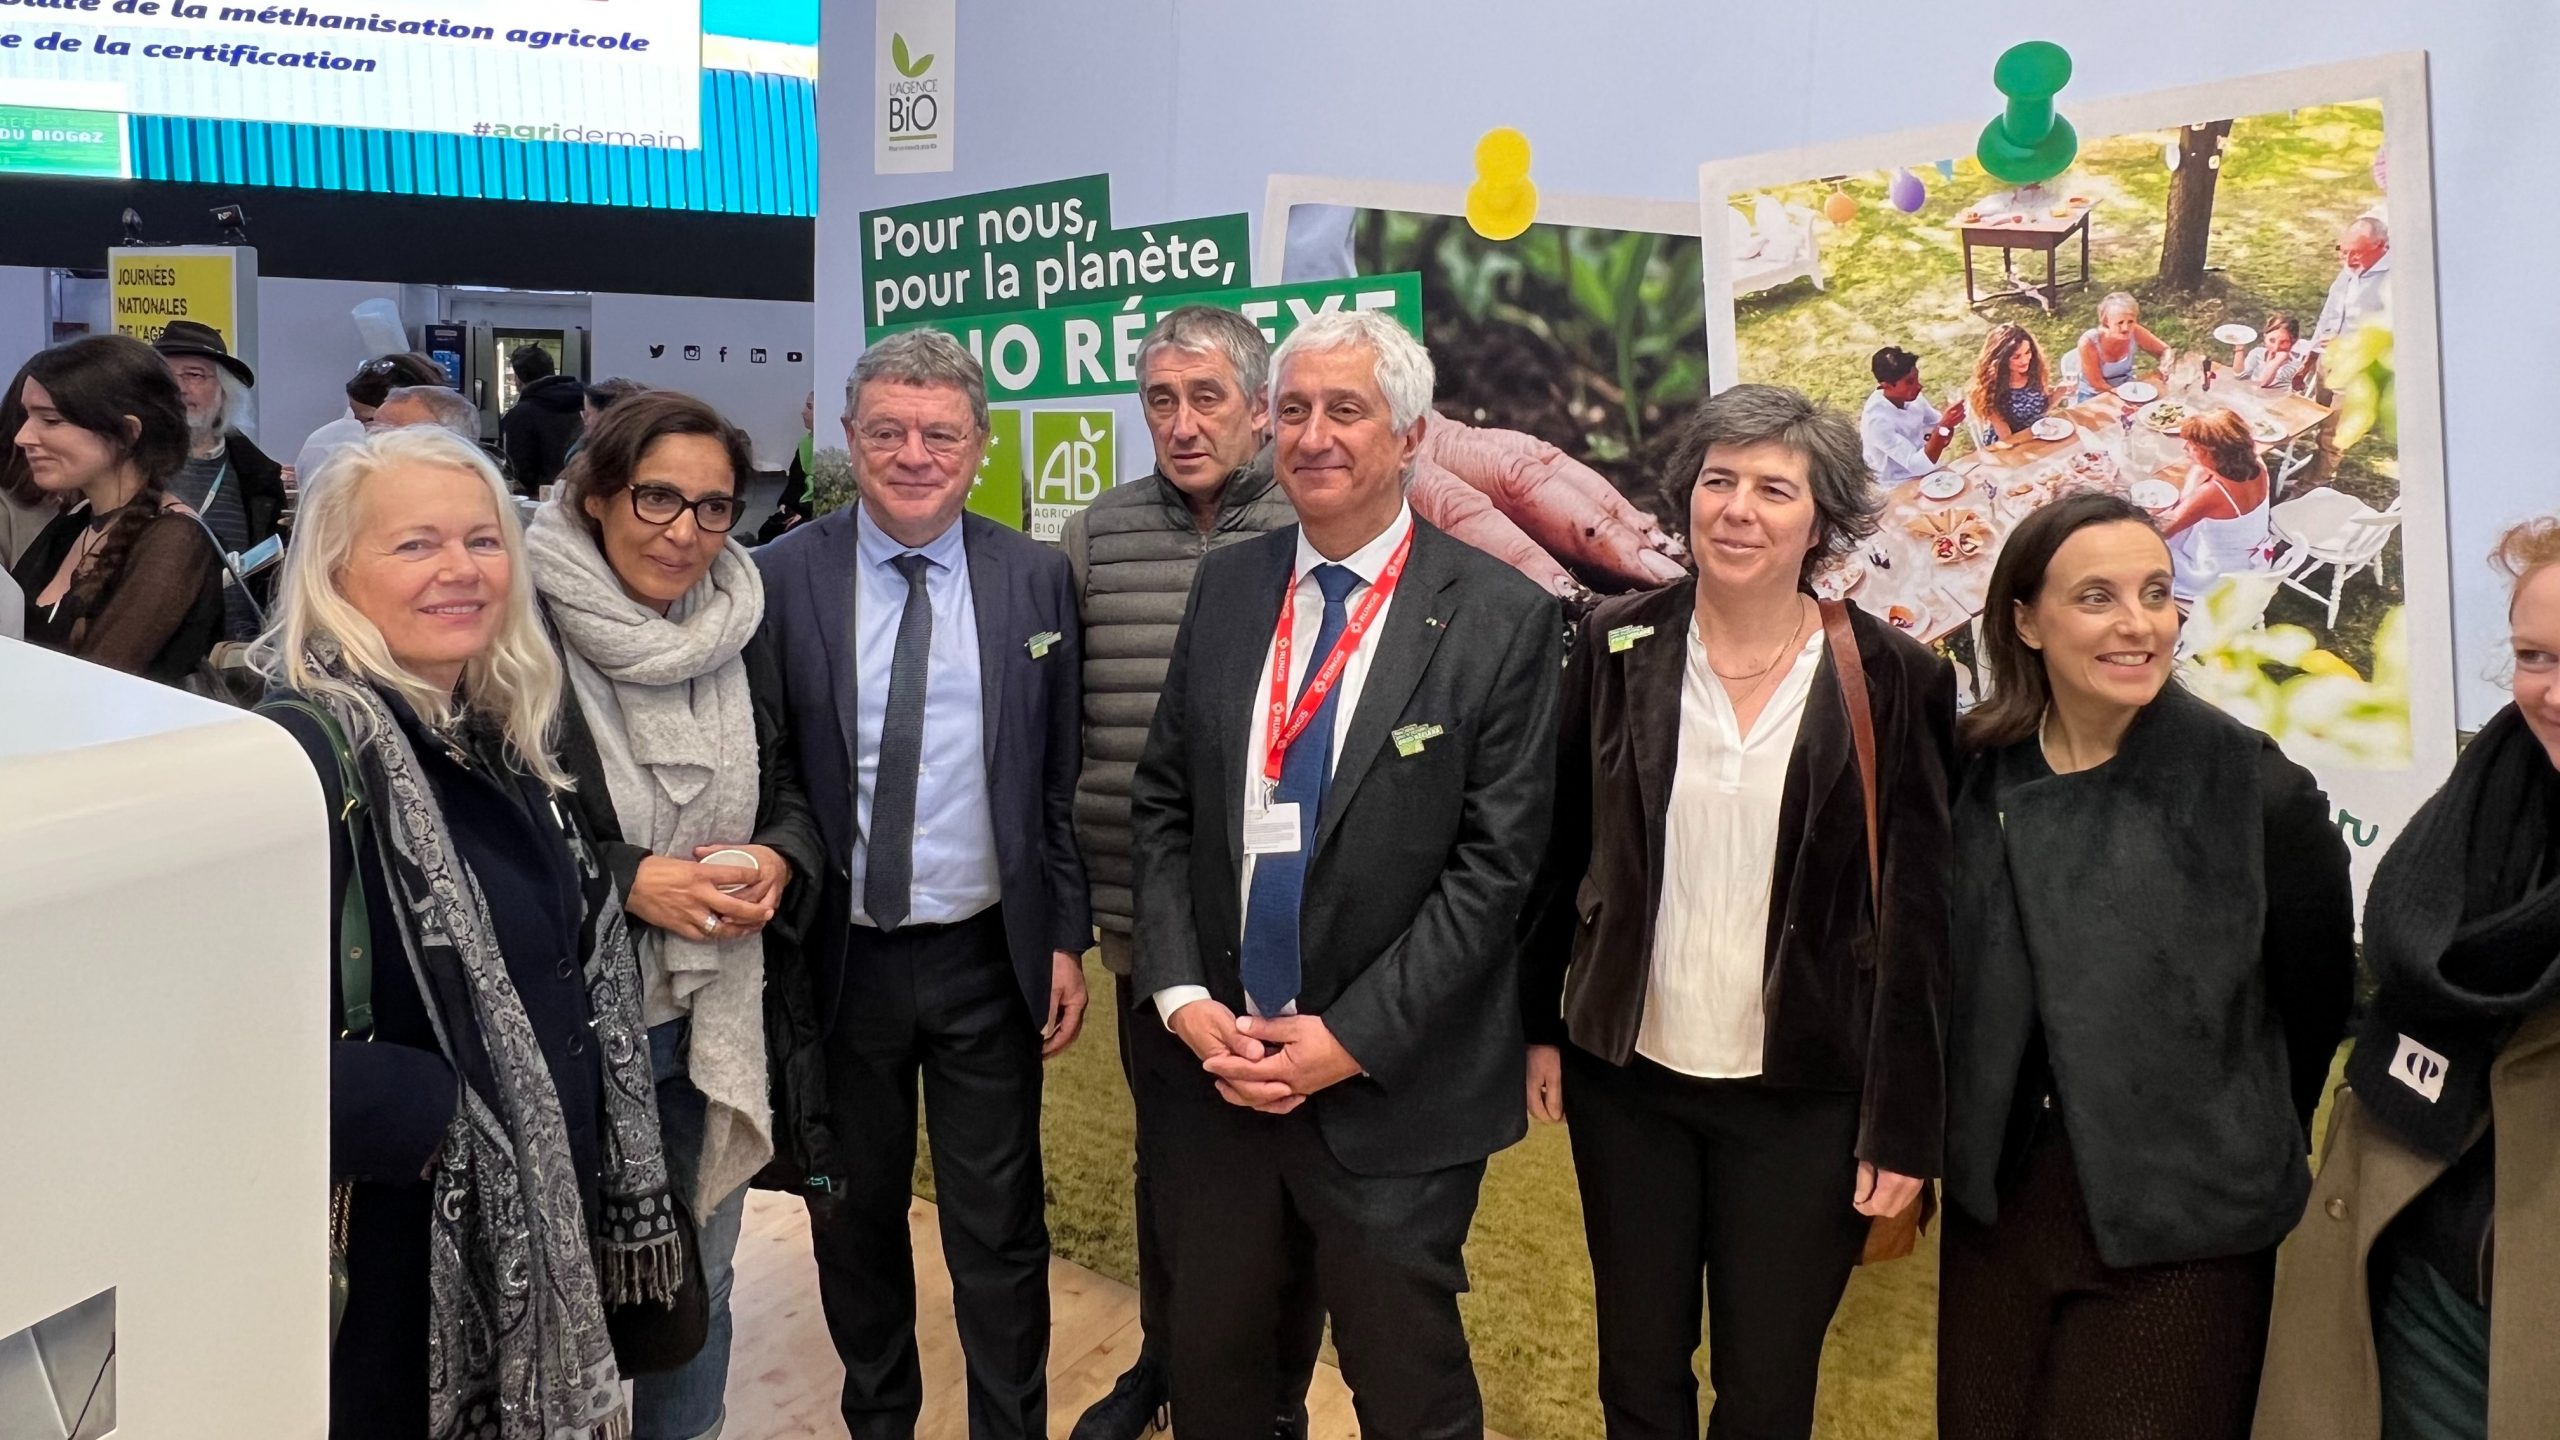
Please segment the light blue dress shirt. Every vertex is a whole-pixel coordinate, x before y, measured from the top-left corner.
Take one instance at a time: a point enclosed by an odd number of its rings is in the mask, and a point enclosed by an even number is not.
[[[897,635],[909,585],[892,561],[913,549],[932,563],[925,585],[932,612],[921,766],[918,781],[909,923],[947,924],[973,917],[999,901],[1001,886],[985,762],[979,638],[961,523],[956,522],[924,547],[907,547],[886,534],[857,506],[858,605],[855,631],[858,711],[857,840],[849,863],[854,924],[871,924],[861,909],[872,808]]]

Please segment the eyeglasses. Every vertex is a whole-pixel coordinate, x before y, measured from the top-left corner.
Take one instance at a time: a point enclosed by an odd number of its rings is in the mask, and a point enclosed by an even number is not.
[[[682,493],[671,488],[655,485],[634,485],[628,491],[634,514],[644,522],[655,525],[671,525],[682,513],[692,512],[697,526],[706,532],[721,534],[731,530],[742,513],[743,503],[733,495],[712,495],[688,501]]]
[[[958,452],[972,438],[973,428],[935,423],[922,428],[921,437],[925,448],[936,457],[947,457]],[[872,453],[886,455],[902,449],[911,431],[906,427],[888,422],[876,422],[860,428],[857,433],[862,446]]]

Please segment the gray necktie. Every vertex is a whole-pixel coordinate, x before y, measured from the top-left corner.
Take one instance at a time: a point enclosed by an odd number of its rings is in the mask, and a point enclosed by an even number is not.
[[[933,562],[922,554],[912,552],[896,556],[891,563],[904,575],[909,589],[896,636],[871,811],[863,898],[865,914],[883,931],[894,930],[910,915],[914,830],[925,713],[932,616],[926,581]]]

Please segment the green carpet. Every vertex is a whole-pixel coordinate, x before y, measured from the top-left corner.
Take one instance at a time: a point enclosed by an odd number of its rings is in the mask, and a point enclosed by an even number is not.
[[[1591,1279],[1566,1131],[1561,1127],[1536,1126],[1526,1142],[1493,1157],[1468,1250],[1474,1290],[1461,1301],[1484,1396],[1488,1427],[1517,1440],[1601,1440]],[[1119,1068],[1110,976],[1089,955],[1087,976],[1096,1000],[1078,1044],[1047,1068],[1043,1126],[1049,1216],[1056,1253],[1098,1272],[1134,1284],[1136,1269],[1131,1214],[1132,1111]],[[1936,1243],[1933,1232],[1913,1257],[1855,1273],[1826,1346],[1815,1433],[1819,1440],[1909,1440],[1934,1434]],[[920,1142],[917,1193],[932,1194]],[[1707,1357],[1703,1339],[1697,1362],[1704,1396]]]

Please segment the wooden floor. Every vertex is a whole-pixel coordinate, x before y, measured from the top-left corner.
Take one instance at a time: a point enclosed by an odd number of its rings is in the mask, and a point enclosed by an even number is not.
[[[733,1305],[735,1333],[724,1440],[775,1440],[779,1437],[840,1437],[847,1434],[837,1411],[843,1373],[824,1326],[803,1204],[795,1198],[755,1190],[750,1195],[737,1255]],[[1129,1287],[1062,1260],[1053,1260],[1051,1272],[1053,1327],[1049,1358],[1051,1435],[1063,1439],[1087,1405],[1104,1395],[1134,1357],[1140,1340],[1136,1293]],[[962,1363],[933,1205],[918,1200],[911,1211],[919,1311],[918,1338],[926,1396],[917,1440],[966,1440]],[[1321,1364],[1310,1395],[1310,1440],[1352,1440],[1359,1430],[1339,1371]]]

